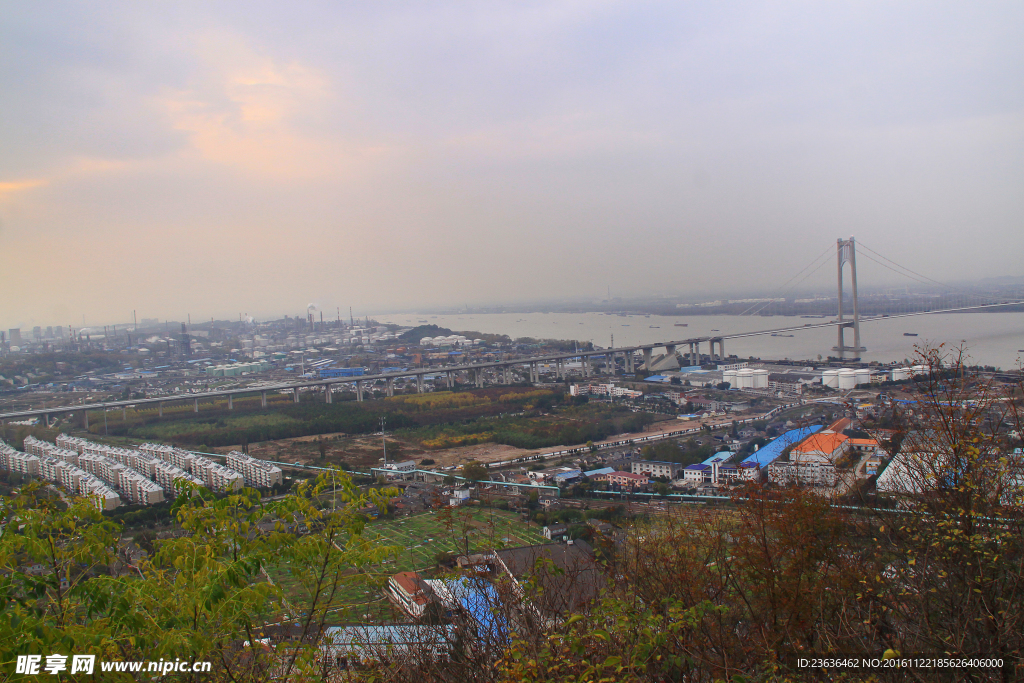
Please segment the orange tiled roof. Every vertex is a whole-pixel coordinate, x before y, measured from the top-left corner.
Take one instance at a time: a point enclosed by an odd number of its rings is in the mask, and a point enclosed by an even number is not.
[[[876,439],[870,438],[865,439],[861,438],[851,438],[850,441],[851,445],[870,446],[877,446],[879,445]]]
[[[826,430],[809,436],[799,444],[793,448],[794,452],[802,453],[813,452],[833,453],[845,442],[850,440],[845,435]]]

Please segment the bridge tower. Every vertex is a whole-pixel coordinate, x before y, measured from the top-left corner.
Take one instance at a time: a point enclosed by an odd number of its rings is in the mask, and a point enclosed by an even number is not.
[[[838,292],[838,345],[832,349],[841,353],[846,352],[860,353],[866,350],[861,344],[859,322],[860,324],[858,302],[855,241],[852,236],[847,240],[837,239],[837,270]],[[852,305],[852,320],[847,322],[844,317],[843,268],[848,262],[850,266]],[[846,346],[844,333],[847,328],[852,328],[854,337],[853,346]]]

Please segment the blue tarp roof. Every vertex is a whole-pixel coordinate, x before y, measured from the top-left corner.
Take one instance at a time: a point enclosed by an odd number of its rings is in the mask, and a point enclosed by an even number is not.
[[[814,425],[809,427],[790,430],[745,458],[741,463],[757,463],[759,467],[765,467],[781,455],[784,449],[802,440],[808,436],[822,429],[822,425]]]
[[[648,377],[643,381],[651,382],[655,382],[666,383],[670,382],[670,378],[666,376],[662,375],[653,375]]]
[[[594,469],[596,470],[587,471],[583,473],[585,476],[590,477],[602,474],[607,474],[611,473],[615,471],[615,469],[611,467],[603,467],[605,468]]]

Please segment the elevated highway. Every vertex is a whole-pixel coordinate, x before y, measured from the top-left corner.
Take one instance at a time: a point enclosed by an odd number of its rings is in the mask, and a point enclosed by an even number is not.
[[[393,395],[394,383],[398,379],[415,378],[420,391],[424,391],[424,377],[444,375],[446,387],[454,388],[457,375],[465,373],[476,387],[484,387],[485,372],[490,372],[498,384],[512,384],[511,368],[526,368],[530,382],[537,383],[540,378],[539,366],[554,364],[557,378],[562,379],[566,376],[569,361],[579,362],[583,377],[592,375],[592,358],[610,356],[613,363],[620,355],[624,357],[626,372],[635,372],[638,353],[649,367],[654,349],[663,348],[669,355],[684,347],[691,365],[701,364],[701,344],[709,344],[711,362],[725,360],[725,340],[848,325],[849,321],[832,320],[825,322],[803,324],[750,332],[694,337],[670,341],[587,351],[577,351],[453,366],[415,368],[399,372],[336,378],[323,378],[215,391],[17,411],[0,414],[0,422],[38,417],[48,420],[53,416],[85,411],[88,426],[88,411],[155,405],[162,416],[164,403],[192,402],[195,412],[199,412],[199,402],[227,398],[229,409],[233,409],[233,398],[260,394],[262,406],[267,407],[267,393],[292,392],[294,402],[299,402],[300,392],[305,389],[322,389],[326,403],[332,402],[332,390],[338,385],[353,385],[358,401],[364,400],[364,388],[383,380],[389,397]],[[1018,305],[1024,302],[1014,301],[931,311],[860,318],[864,323],[888,319],[987,309]]]

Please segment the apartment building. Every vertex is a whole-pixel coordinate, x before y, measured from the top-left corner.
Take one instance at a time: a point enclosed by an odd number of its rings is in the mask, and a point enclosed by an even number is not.
[[[229,468],[242,474],[246,485],[258,488],[268,488],[283,482],[283,474],[281,469],[269,463],[237,451],[232,451],[227,455],[226,463]]]
[[[642,474],[652,478],[659,477],[666,477],[671,480],[677,478],[677,475],[683,468],[677,463],[662,461],[654,461],[638,460],[631,463],[631,471],[635,474]]]

